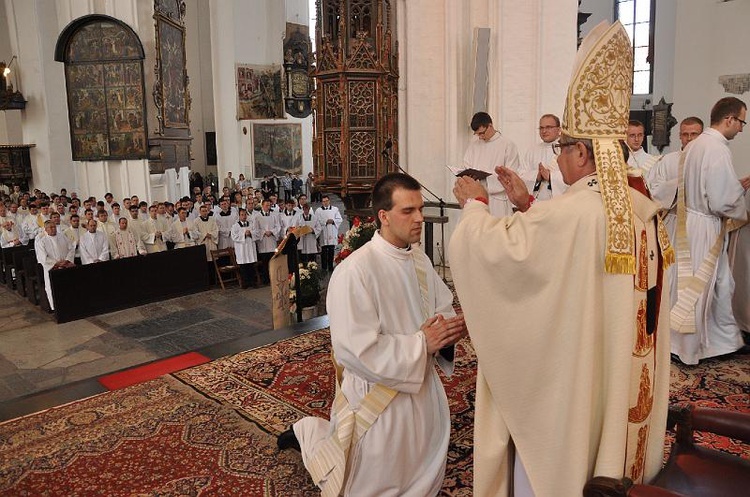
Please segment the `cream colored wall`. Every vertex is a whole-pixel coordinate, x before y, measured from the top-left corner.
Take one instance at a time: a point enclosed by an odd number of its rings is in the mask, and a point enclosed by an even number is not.
[[[724,96],[736,96],[750,106],[750,91],[740,95],[727,94],[718,81],[718,76],[745,73],[750,73],[750,31],[747,26],[750,15],[750,2],[745,0],[726,2],[707,2],[703,0],[681,0],[677,2],[674,64],[674,92],[675,112],[679,104],[680,116],[696,115],[702,118],[708,126],[710,110],[715,102]],[[746,128],[744,133],[740,133],[730,144],[735,167],[740,176],[750,175],[750,129]],[[671,138],[676,139],[676,127]]]
[[[237,120],[235,63],[281,66],[286,21],[307,25],[308,13],[307,2],[298,0],[284,2],[277,0],[209,0],[211,35],[212,74],[215,124],[217,136],[218,178],[224,178],[229,170],[236,179],[241,172],[258,183],[259,179],[253,176],[253,158],[252,125],[263,123],[290,124],[302,123],[303,162],[303,175],[312,170],[312,117],[297,119],[287,115],[287,119],[267,120]]]
[[[457,1],[397,0],[397,23],[400,54],[399,109],[401,166],[447,202],[455,202],[451,192],[454,180],[444,165],[460,165],[472,135],[469,125],[472,115],[471,101],[475,28],[484,27],[491,29],[488,111],[497,127],[523,151],[538,141],[538,117],[546,112],[561,115],[564,105],[565,93],[576,49],[575,27],[577,2],[573,0],[484,0]],[[459,212],[449,210],[454,226]],[[450,237],[449,227],[446,231],[446,244]]]

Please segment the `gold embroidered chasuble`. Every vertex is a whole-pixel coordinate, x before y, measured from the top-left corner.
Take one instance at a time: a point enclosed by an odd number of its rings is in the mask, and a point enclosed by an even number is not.
[[[631,187],[636,274],[613,274],[605,272],[606,221],[596,174],[580,179],[562,196],[534,205],[529,211],[501,219],[493,218],[482,203],[467,204],[450,244],[452,274],[479,361],[475,421],[474,494],[478,496],[508,496],[512,471],[513,445],[524,466],[536,497],[580,495],[585,481],[594,476],[629,477],[637,481],[652,478],[661,466],[668,397],[669,361],[669,300],[667,283],[655,287],[661,278],[659,237],[667,234],[656,223],[657,205]],[[660,298],[665,305],[648,308]]]

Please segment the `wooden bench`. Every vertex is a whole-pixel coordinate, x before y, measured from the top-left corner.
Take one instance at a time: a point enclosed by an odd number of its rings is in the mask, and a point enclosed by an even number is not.
[[[209,284],[205,247],[201,245],[180,249],[56,270],[49,272],[57,322],[61,323],[189,294],[208,290]],[[90,298],[82,299],[81,292],[88,294]]]

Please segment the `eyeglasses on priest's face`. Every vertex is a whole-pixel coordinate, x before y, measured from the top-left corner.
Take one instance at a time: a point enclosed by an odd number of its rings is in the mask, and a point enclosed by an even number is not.
[[[556,143],[552,145],[552,149],[554,154],[556,155],[560,155],[564,147],[573,146],[577,144],[579,142],[571,142],[569,143]]]
[[[741,119],[736,116],[729,116],[729,117],[734,119],[740,123],[743,127],[747,125],[747,122]]]

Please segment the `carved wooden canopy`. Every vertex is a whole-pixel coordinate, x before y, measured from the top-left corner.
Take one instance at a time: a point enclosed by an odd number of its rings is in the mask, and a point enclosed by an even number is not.
[[[398,107],[397,94],[398,72],[398,57],[392,30],[396,16],[389,0],[316,0],[316,65],[313,71],[316,82],[314,156],[316,174],[321,186],[344,197],[350,206],[363,207],[377,179],[394,168],[383,152],[389,140],[397,152],[397,127]],[[394,153],[393,160],[398,161],[398,156]]]

